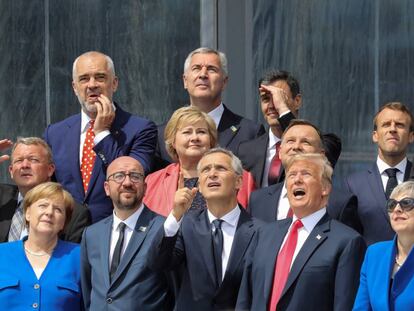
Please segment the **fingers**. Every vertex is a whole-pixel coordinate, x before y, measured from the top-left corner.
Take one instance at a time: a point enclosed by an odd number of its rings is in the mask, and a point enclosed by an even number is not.
[[[115,113],[112,102],[105,95],[101,94],[102,95],[99,95],[98,99],[95,103],[97,110],[97,115],[95,120],[94,129],[95,135],[105,130],[110,130],[113,121],[115,117]]]
[[[11,140],[7,139],[3,139],[1,140],[0,141],[0,150],[3,151],[9,148],[13,145],[13,142]]]
[[[3,155],[1,156],[0,157],[0,163],[6,161],[10,159],[11,158],[7,155]]]
[[[182,172],[180,170],[179,175],[178,184],[178,188],[176,189],[180,189],[184,188],[184,177]]]

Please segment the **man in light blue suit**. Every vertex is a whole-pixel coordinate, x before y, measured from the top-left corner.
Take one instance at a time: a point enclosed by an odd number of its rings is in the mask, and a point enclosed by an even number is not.
[[[110,164],[107,171],[107,178],[104,184],[105,192],[111,198],[114,207],[113,215],[87,228],[84,233],[81,246],[81,279],[83,299],[87,310],[171,310],[174,302],[168,286],[168,279],[165,273],[152,271],[146,267],[148,250],[157,231],[162,227],[164,219],[148,209],[142,202],[146,187],[144,180],[144,170],[141,164],[135,159],[131,157],[119,157]]]
[[[81,106],[81,113],[70,117],[60,122],[48,126],[45,132],[44,137],[52,150],[56,168],[55,173],[56,180],[64,186],[78,202],[88,206],[92,217],[92,223],[109,216],[112,212],[112,202],[106,197],[103,187],[107,166],[116,158],[120,156],[131,156],[141,163],[146,174],[150,171],[153,153],[155,149],[157,133],[155,124],[151,121],[135,116],[122,110],[119,105],[115,104],[112,98],[118,87],[118,79],[115,73],[114,64],[110,57],[99,52],[92,51],[83,54],[76,59],[73,65],[73,79],[72,86]],[[86,160],[91,160],[90,171],[84,171]]]

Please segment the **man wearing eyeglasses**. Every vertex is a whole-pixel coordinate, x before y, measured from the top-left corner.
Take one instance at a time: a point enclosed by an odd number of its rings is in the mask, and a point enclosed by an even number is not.
[[[82,293],[86,310],[172,310],[173,299],[167,285],[167,275],[163,272],[153,272],[145,266],[148,250],[155,234],[163,224],[164,218],[149,210],[142,202],[146,187],[143,167],[135,158],[124,156],[116,159],[110,164],[107,170],[107,176],[104,186],[105,192],[113,202],[113,214],[89,227],[84,232],[81,248],[81,269]]]

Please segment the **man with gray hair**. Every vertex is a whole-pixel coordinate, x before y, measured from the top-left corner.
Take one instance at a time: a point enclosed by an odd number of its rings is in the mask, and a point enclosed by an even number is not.
[[[199,108],[204,112],[210,115],[216,123],[218,134],[218,144],[222,147],[230,150],[235,153],[240,142],[252,139],[259,136],[265,132],[263,126],[234,113],[223,104],[222,99],[222,94],[227,84],[228,80],[227,59],[224,53],[207,47],[201,47],[191,52],[187,57],[184,64],[183,80],[184,86],[188,93],[191,105]],[[164,135],[165,124],[158,127],[158,141],[157,154],[158,160],[157,167],[161,168],[172,162],[165,148]]]
[[[176,301],[176,310],[230,310],[234,309],[243,269],[245,253],[254,236],[257,226],[246,212],[237,203],[237,193],[242,183],[242,166],[240,160],[230,151],[218,147],[207,152],[200,161],[198,166],[199,182],[199,189],[206,201],[207,209],[194,211],[188,210],[198,188],[184,188],[184,177],[180,176],[178,189],[175,196],[173,209],[155,238],[148,262],[149,266],[156,271],[172,270],[177,271],[183,263],[183,277]]]
[[[45,182],[50,181],[55,170],[51,150],[45,141],[37,137],[28,137],[24,138],[18,138],[12,149],[9,170],[11,178],[16,185],[0,184],[0,242],[4,242],[18,240],[27,235],[27,231],[24,225],[24,217],[22,207],[22,202],[27,192],[38,185]],[[71,220],[60,237],[65,240],[78,243],[80,242],[84,228],[91,223],[90,214],[87,208],[76,203]]]
[[[132,156],[141,163],[146,174],[150,171],[156,142],[156,127],[154,123],[148,120],[134,116],[122,110],[118,104],[114,103],[113,96],[118,87],[118,78],[115,74],[113,62],[110,57],[100,52],[92,51],[83,54],[74,61],[72,86],[81,106],[81,113],[70,117],[60,122],[48,126],[44,135],[47,142],[52,150],[56,167],[55,175],[57,180],[71,193],[75,200],[87,205],[91,212],[93,223],[112,214],[112,202],[105,194],[103,186],[107,167],[114,159],[120,156]]]

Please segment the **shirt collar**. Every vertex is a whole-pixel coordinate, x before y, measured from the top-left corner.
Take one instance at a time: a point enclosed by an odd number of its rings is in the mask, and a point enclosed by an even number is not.
[[[391,166],[390,166],[386,163],[378,156],[377,159],[377,166],[379,170],[380,174],[383,174],[386,169],[391,168]],[[406,167],[407,163],[407,157],[404,158],[404,159],[395,166],[392,168],[397,168],[400,172],[404,174],[405,172]]]
[[[326,207],[323,208],[307,216],[300,219],[306,231],[310,233],[314,228],[316,225],[325,214],[326,212]],[[298,219],[295,214],[293,217],[292,224]]]
[[[217,128],[220,122],[222,115],[224,111],[224,108],[223,103],[220,103],[220,105],[208,113],[208,114],[214,121],[216,125],[216,129]]]
[[[122,221],[121,219],[117,217],[115,213],[115,209],[114,208],[113,215],[113,228],[117,229],[120,223],[123,222],[130,230],[134,230],[139,217],[141,215],[143,208],[143,204],[141,203],[140,207],[130,216],[126,219]]]
[[[17,200],[18,205],[21,204],[21,203],[23,200],[24,199],[21,193],[19,191],[18,195]]]
[[[239,207],[237,204],[231,211],[224,215],[219,219],[223,220],[226,223],[234,227],[236,227],[238,222],[239,217],[241,212]],[[207,208],[207,210],[209,221],[211,224],[216,218]]]
[[[268,149],[276,148],[275,147],[275,145],[282,140],[279,137],[275,136],[271,130],[269,130],[269,138]]]

